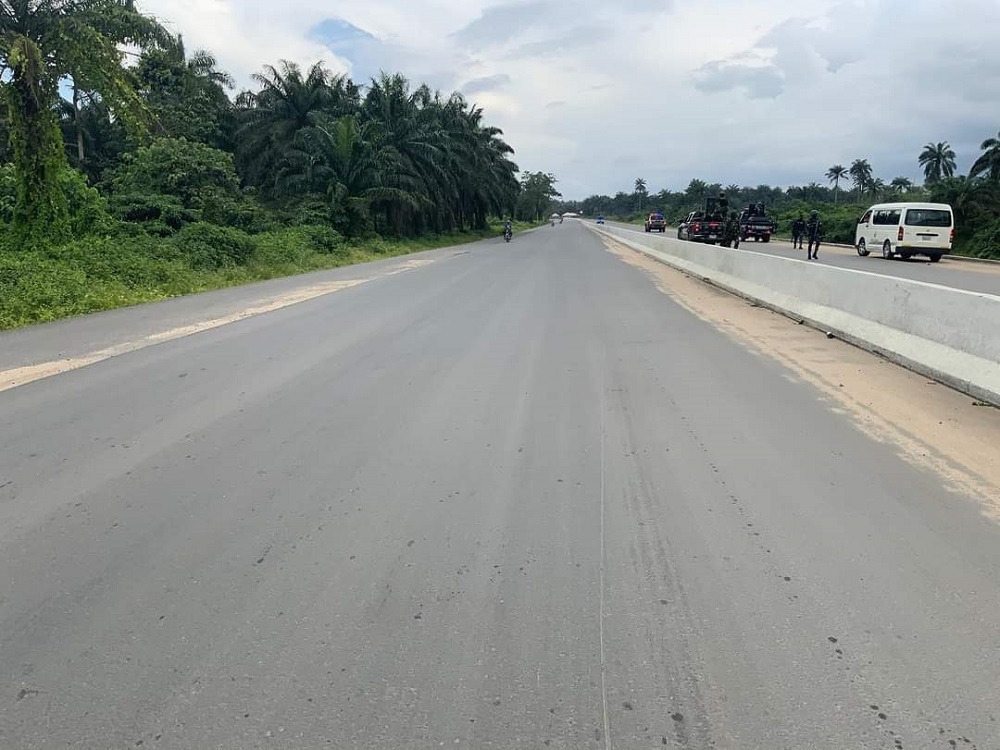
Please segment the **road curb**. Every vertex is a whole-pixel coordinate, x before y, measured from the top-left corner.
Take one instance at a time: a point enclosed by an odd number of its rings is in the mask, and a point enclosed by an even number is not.
[[[696,263],[648,248],[638,242],[619,236],[596,227],[589,227],[597,234],[624,245],[643,255],[708,284],[833,337],[941,383],[978,401],[1000,408],[1000,388],[994,389],[983,386],[940,367],[936,367],[869,339],[835,322],[836,318],[840,317],[853,323],[854,315],[845,311],[838,311],[804,300],[796,299],[790,304],[784,304],[774,299],[789,296],[777,293],[771,299],[751,293],[710,274],[711,270],[700,266]],[[812,315],[802,309],[811,307],[827,312],[827,319]],[[872,324],[888,330],[893,330],[883,324]],[[801,303],[795,307],[794,301]]]
[[[980,258],[969,256],[950,254],[944,254],[942,258],[948,260],[969,263],[973,263],[1000,266],[1000,260]],[[824,246],[846,249],[856,249],[854,245],[842,243],[823,242]],[[636,225],[618,222],[620,226],[628,228],[638,232],[642,225]],[[783,242],[792,242],[789,238],[774,235],[774,238]],[[667,232],[676,235],[676,227],[671,227],[667,226]]]

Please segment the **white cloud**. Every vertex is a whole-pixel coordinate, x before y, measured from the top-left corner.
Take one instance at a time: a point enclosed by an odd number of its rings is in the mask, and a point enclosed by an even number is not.
[[[627,189],[638,175],[646,178],[651,188],[684,186],[691,177],[746,184],[820,181],[828,165],[866,156],[881,177],[919,176],[915,155],[927,141],[951,140],[965,168],[975,157],[978,143],[998,129],[994,103],[1000,93],[1000,54],[992,38],[1000,24],[1000,6],[993,0],[731,0],[578,0],[340,0],[287,0],[272,4],[254,0],[146,0],[140,4],[184,34],[188,48],[208,47],[243,84],[261,65],[285,58],[308,64],[322,59],[332,68],[364,77],[386,68],[439,87],[466,90],[486,111],[487,121],[503,128],[522,168],[555,172],[567,197]],[[313,31],[325,21],[359,29],[357,39],[321,38]]]

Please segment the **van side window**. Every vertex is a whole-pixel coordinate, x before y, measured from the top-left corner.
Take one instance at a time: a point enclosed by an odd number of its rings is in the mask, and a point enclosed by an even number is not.
[[[877,225],[886,225],[893,226],[898,224],[901,216],[901,210],[897,209],[882,209],[874,211],[873,223]]]
[[[861,224],[867,224],[871,217],[873,211],[869,210],[861,218],[858,223]]]

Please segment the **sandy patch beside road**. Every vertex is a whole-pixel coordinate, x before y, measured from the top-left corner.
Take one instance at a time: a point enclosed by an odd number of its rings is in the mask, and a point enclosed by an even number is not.
[[[692,313],[720,329],[755,352],[778,360],[799,378],[819,388],[834,409],[850,418],[863,432],[880,441],[895,446],[902,457],[913,465],[937,472],[950,490],[979,500],[986,515],[1000,523],[1000,410],[976,404],[967,396],[839,340],[830,340],[822,333],[704,283],[619,243],[604,239],[610,251],[624,261],[645,271],[661,291]]]

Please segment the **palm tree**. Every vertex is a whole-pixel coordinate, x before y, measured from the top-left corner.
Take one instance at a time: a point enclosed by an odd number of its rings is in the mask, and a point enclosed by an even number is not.
[[[315,63],[305,75],[296,63],[282,60],[279,69],[269,65],[253,78],[261,87],[259,92],[253,93],[244,92],[236,101],[240,111],[241,124],[237,132],[238,140],[237,161],[245,178],[252,184],[262,188],[266,195],[274,195],[276,177],[280,171],[280,164],[299,131],[314,126],[318,119],[331,105],[333,98],[332,77],[322,63]]]
[[[643,205],[643,199],[648,193],[646,180],[642,178],[636,178],[634,185],[634,194],[638,199],[638,209],[641,213]]]
[[[918,158],[918,162],[923,169],[927,184],[932,184],[944,178],[954,176],[956,165],[956,153],[946,141],[936,143],[927,143]]]
[[[406,78],[401,75],[390,75],[383,73],[371,83],[362,105],[362,114],[375,125],[379,142],[391,147],[396,158],[396,167],[386,177],[386,184],[420,197],[426,208],[433,208],[434,185],[448,181],[443,169],[447,137],[436,125],[436,111],[432,108],[428,90],[423,87],[412,93]],[[422,220],[414,205],[404,202],[389,199],[380,202],[387,226],[396,234],[417,231],[417,222]]]
[[[839,182],[848,177],[849,173],[845,167],[839,164],[836,164],[828,169],[825,175],[834,188],[834,193],[835,203],[838,203],[839,191]]]
[[[848,173],[857,187],[859,200],[866,186],[871,183],[873,170],[867,159],[855,159],[848,171]]]
[[[887,190],[887,185],[881,178],[874,178],[868,182],[867,186],[873,198],[877,200],[883,196]]]
[[[56,119],[60,82],[68,79],[74,91],[77,108],[80,102],[80,92],[97,92],[119,119],[137,129],[142,129],[147,113],[123,65],[122,45],[144,47],[169,38],[164,29],[153,19],[137,11],[134,0],[50,0],[35,2],[6,0],[0,3],[0,69],[5,70],[3,90],[11,133],[15,179],[19,187],[13,221],[17,227],[56,236],[65,224],[67,204],[58,182],[67,161]]]
[[[983,152],[974,163],[970,171],[970,177],[978,177],[984,175],[991,181],[1000,182],[1000,131],[996,137],[989,138],[983,141],[980,147]]]
[[[908,178],[900,176],[892,180],[889,186],[895,194],[902,194],[910,192],[914,188],[912,181]]]

